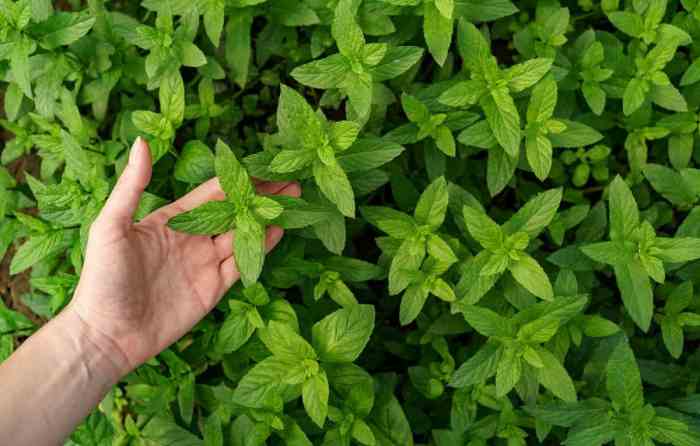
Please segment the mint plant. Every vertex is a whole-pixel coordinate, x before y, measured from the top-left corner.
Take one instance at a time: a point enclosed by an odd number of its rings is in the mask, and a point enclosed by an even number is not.
[[[609,192],[610,226],[610,241],[591,244],[581,247],[583,253],[598,262],[613,266],[618,286],[627,311],[634,322],[644,331],[648,331],[653,314],[653,292],[650,279],[660,283],[664,283],[666,271],[665,263],[681,263],[700,258],[700,239],[692,238],[678,238],[658,237],[655,230],[648,221],[640,221],[639,211],[634,196],[622,178],[618,176],[612,181]]]
[[[128,148],[139,135],[148,141],[153,163],[152,177],[134,216],[135,222],[215,178],[226,196],[169,220],[170,229],[207,237],[233,232],[233,250],[241,278],[206,317],[172,346],[121,380],[65,444],[72,446],[177,444],[194,446],[333,445],[399,446],[574,445],[700,445],[698,398],[698,283],[700,279],[700,152],[697,148],[700,125],[700,6],[696,0],[564,1],[341,0],[329,2],[298,0],[142,0],[137,2],[0,0],[0,300],[0,361],[70,303],[86,261],[84,254],[91,226],[128,162]],[[300,197],[259,194],[260,182],[298,182]],[[272,225],[285,230],[277,248],[266,254],[265,233]]]
[[[215,170],[222,188],[226,194],[227,200],[208,202],[192,210],[173,217],[167,224],[173,229],[193,234],[209,235],[220,234],[236,228],[236,236],[233,241],[233,250],[242,281],[247,286],[256,282],[262,270],[265,250],[265,223],[279,216],[283,211],[282,206],[271,198],[255,194],[253,185],[248,174],[227,145],[219,140],[216,147]]]

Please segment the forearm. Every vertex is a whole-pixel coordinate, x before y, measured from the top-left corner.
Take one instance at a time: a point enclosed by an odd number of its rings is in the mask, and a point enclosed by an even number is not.
[[[109,344],[101,341],[100,334],[91,329],[72,311],[66,310],[48,323],[32,336],[5,362],[0,365],[0,444],[11,444],[17,446],[27,446],[60,445],[83,419],[94,409],[108,391],[118,380],[123,372],[115,365],[122,363],[119,349],[104,346]]]

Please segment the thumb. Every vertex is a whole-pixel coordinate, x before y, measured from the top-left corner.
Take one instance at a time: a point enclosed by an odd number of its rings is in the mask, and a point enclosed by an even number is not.
[[[121,225],[128,226],[132,223],[133,216],[138,206],[142,194],[150,181],[152,171],[150,150],[145,140],[138,136],[131,148],[127,165],[120,176],[99,217],[105,222]]]

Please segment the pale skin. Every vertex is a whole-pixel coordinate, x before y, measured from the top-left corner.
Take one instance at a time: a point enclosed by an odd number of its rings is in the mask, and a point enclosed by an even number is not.
[[[233,232],[214,237],[188,235],[171,230],[165,225],[170,218],[209,201],[225,199],[217,179],[208,181],[180,199],[154,212],[136,224],[132,217],[151,176],[151,158],[147,143],[139,137],[132,147],[127,165],[100,214],[91,227],[83,271],[73,299],[63,311],[32,336],[6,361],[0,365],[0,444],[19,446],[60,445],[122,377],[178,340],[215,307],[224,294],[239,278],[232,250]],[[258,193],[300,196],[300,189],[297,183],[262,183],[256,185]],[[283,230],[272,225],[267,229],[266,248],[270,251],[282,238]]]

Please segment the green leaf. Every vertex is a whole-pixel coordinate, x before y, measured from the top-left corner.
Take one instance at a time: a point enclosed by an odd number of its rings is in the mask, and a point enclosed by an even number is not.
[[[623,99],[623,106],[624,114],[628,116],[638,110],[643,104],[646,98],[649,88],[647,81],[637,78],[632,78],[625,89]]]
[[[522,375],[522,361],[515,351],[514,347],[506,346],[503,350],[497,369],[496,376],[496,397],[502,397],[509,393],[513,389],[520,379]]]
[[[291,328],[288,324],[275,321],[270,321],[267,327],[258,330],[258,335],[269,351],[274,355],[280,358],[291,362],[298,361],[305,359],[316,359],[316,354],[312,346]]]
[[[329,136],[332,146],[338,151],[344,151],[353,145],[356,140],[361,128],[359,124],[353,121],[340,121],[332,123],[329,129]]]
[[[450,378],[449,385],[453,387],[459,388],[476,385],[484,382],[493,375],[495,375],[502,351],[496,342],[487,342],[481,347],[477,353],[472,356],[455,371]]]
[[[681,79],[680,84],[681,86],[685,86],[693,84],[700,81],[700,59],[695,59],[688,67],[684,73]]]
[[[178,390],[178,405],[181,417],[187,424],[191,423],[194,409],[195,387],[195,378],[193,374],[189,373],[184,378]]]
[[[481,100],[481,105],[494,136],[501,146],[509,156],[513,157],[517,156],[520,146],[521,135],[520,122],[520,116],[511,96],[504,87],[490,91],[490,95],[484,96]]]
[[[653,314],[653,293],[650,281],[648,275],[639,261],[635,260],[628,263],[615,265],[614,270],[618,287],[620,291],[625,308],[638,327],[646,332],[649,328]]]
[[[517,282],[534,295],[544,300],[552,300],[554,296],[552,286],[547,275],[537,261],[525,253],[520,253],[520,257],[517,261],[511,262],[508,268],[511,273]]]
[[[580,250],[586,255],[594,261],[610,265],[615,265],[622,264],[633,261],[635,253],[634,247],[629,244],[619,242],[611,241],[609,242],[600,242],[587,245],[580,247]]]
[[[687,207],[691,205],[697,200],[698,196],[692,185],[689,184],[681,174],[667,167],[657,164],[649,163],[644,166],[643,171],[644,175],[655,190],[674,205],[679,206]]]
[[[212,43],[215,47],[219,46],[221,35],[223,31],[225,14],[225,2],[222,0],[212,0],[207,2],[207,6],[203,12],[203,22],[206,33]]]
[[[323,428],[324,423],[328,412],[329,386],[328,380],[325,372],[322,368],[317,374],[307,379],[302,386],[302,398],[304,407],[308,415],[319,427]]]
[[[221,420],[218,415],[215,413],[206,418],[203,430],[204,443],[203,446],[224,446],[224,439]]]
[[[348,149],[336,155],[337,162],[346,173],[359,172],[365,172],[382,166],[396,158],[406,150],[401,145],[377,138],[368,138],[358,140]]]
[[[543,367],[537,369],[538,379],[541,385],[549,390],[556,396],[567,402],[573,402],[577,400],[576,390],[573,382],[567,371],[564,367],[554,355],[544,348],[536,348],[536,350],[542,362]]]
[[[446,214],[449,198],[447,190],[447,183],[444,177],[440,177],[430,184],[421,195],[415,209],[414,215],[417,222],[422,225],[426,225],[433,229],[439,228],[442,224]]]
[[[176,126],[179,126],[182,122],[184,117],[185,103],[185,92],[182,78],[178,70],[172,70],[161,82],[159,92],[159,98],[161,110],[161,114],[164,116]]]
[[[505,234],[510,235],[521,231],[527,233],[531,240],[536,238],[550,223],[556,214],[562,198],[562,189],[552,189],[538,194],[527,202],[524,206],[501,227]]]
[[[313,174],[317,184],[322,193],[333,203],[337,206],[340,212],[347,217],[354,218],[355,214],[355,201],[353,189],[345,173],[338,163],[327,165],[316,160],[313,164]]]
[[[199,184],[215,176],[214,159],[214,155],[210,149],[202,141],[193,140],[186,143],[183,148],[178,159],[175,164],[174,176],[177,180],[193,184]]]
[[[159,415],[151,419],[140,431],[140,435],[145,442],[150,442],[158,444],[185,446],[201,446],[201,441],[198,437],[186,430],[180,427],[172,420],[163,415]]]
[[[610,239],[614,241],[623,241],[628,240],[632,232],[639,224],[639,213],[636,201],[626,182],[618,175],[611,183],[609,189],[610,225]]]
[[[315,88],[324,89],[337,88],[344,80],[350,67],[349,66],[346,58],[339,54],[335,54],[328,57],[302,65],[292,70],[291,76],[300,83]]]
[[[331,29],[332,34],[340,53],[347,58],[351,59],[360,57],[362,51],[365,45],[365,41],[364,36],[360,27],[355,20],[355,15],[356,7],[351,0],[340,0],[336,7]]]
[[[438,149],[443,153],[448,156],[453,157],[456,155],[456,145],[453,134],[447,126],[443,125],[437,128],[435,136],[435,142]]]
[[[455,0],[455,15],[462,17],[466,20],[477,22],[493,21],[516,13],[518,9],[510,0],[493,0],[486,2],[479,0]]]
[[[443,66],[447,57],[452,40],[452,35],[454,26],[452,18],[443,15],[433,2],[424,2],[424,19],[423,30],[425,39],[429,50],[438,65]]]
[[[291,368],[294,364],[292,364],[274,356],[271,356],[257,363],[254,367],[247,372],[239,382],[233,393],[233,402],[249,408],[269,408],[273,409],[277,407],[281,410],[282,402],[280,395],[286,386],[283,382],[288,375]]]
[[[348,102],[354,112],[362,119],[367,118],[371,110],[373,91],[373,80],[370,74],[366,73],[361,73],[348,76],[341,86],[342,90],[348,95]]]
[[[538,134],[534,137],[526,136],[526,154],[528,162],[535,175],[540,181],[544,181],[548,176],[551,169],[552,161],[552,145],[548,137],[542,134]]]
[[[230,300],[229,305],[231,310],[228,316],[221,326],[216,334],[212,348],[215,353],[222,354],[232,353],[236,351],[248,341],[254,332],[255,328],[250,321],[248,317],[248,312],[251,311],[251,306],[243,302],[235,300]]]
[[[416,224],[412,217],[404,213],[388,207],[370,206],[363,206],[361,210],[362,215],[367,221],[392,237],[403,240],[413,236],[417,229]]]
[[[225,29],[225,59],[231,72],[231,78],[242,88],[244,88],[248,80],[252,49],[251,42],[251,36],[253,20],[252,14],[242,9],[238,9],[239,12],[228,17]]]
[[[460,307],[465,319],[476,331],[484,336],[491,337],[513,337],[515,333],[514,329],[510,321],[491,310],[486,308],[472,305],[465,305]]]
[[[474,24],[467,20],[461,19],[459,23],[457,39],[459,51],[464,61],[464,63],[470,70],[480,72],[483,66],[491,56],[491,52],[490,47],[483,35]]]
[[[603,139],[603,135],[594,129],[586,125],[579,122],[566,120],[559,120],[566,128],[562,133],[550,133],[548,136],[553,146],[553,147],[572,148],[576,148],[591,145],[596,143]]]
[[[233,243],[234,253],[236,264],[244,286],[249,286],[256,282],[262,270],[265,252],[265,231],[263,226],[250,215],[246,213],[236,214],[234,221],[235,223],[235,235]]]
[[[70,171],[71,178],[77,178],[83,183],[87,182],[87,176],[91,170],[92,166],[89,158],[86,152],[72,135],[61,129],[61,140],[63,144],[64,155],[67,167]]]
[[[463,212],[464,220],[471,236],[486,249],[493,251],[501,248],[504,239],[502,230],[499,225],[492,220],[484,213],[478,210],[468,206],[463,206]]]
[[[487,91],[484,81],[474,80],[465,81],[459,82],[442,93],[439,97],[439,102],[446,105],[454,107],[462,107],[476,104],[479,100]]]
[[[254,195],[254,190],[247,172],[227,145],[218,139],[216,145],[215,170],[221,187],[226,194],[227,198],[238,206],[247,205]]]
[[[345,363],[355,361],[368,342],[374,327],[375,312],[373,305],[361,305],[357,304],[335,311],[312,326],[312,343],[321,361]]]
[[[430,113],[427,107],[415,97],[404,93],[401,97],[402,106],[404,111],[411,122],[420,123],[427,122],[430,118]]]
[[[277,123],[280,133],[293,144],[300,144],[302,148],[315,150],[321,144],[323,132],[322,133],[321,123],[313,110],[302,96],[294,90],[282,84],[277,111]]]
[[[512,92],[520,92],[534,85],[550,71],[553,61],[552,59],[540,58],[535,58],[513,66],[504,72],[507,80],[508,78],[508,86]],[[556,85],[552,80],[546,82]],[[537,94],[535,89],[533,96]],[[545,88],[551,88],[551,85]],[[556,104],[556,97],[554,101]]]
[[[527,112],[527,119],[528,123],[543,123],[547,120],[552,117],[557,103],[557,85],[554,80],[548,79],[539,83],[533,90],[529,106]]]
[[[391,262],[388,279],[389,283],[389,295],[395,295],[403,290],[414,280],[415,274],[419,269],[426,255],[426,248],[425,243],[416,237],[412,237],[403,241]]]
[[[641,409],[644,404],[644,398],[641,378],[638,366],[633,352],[629,344],[626,339],[622,339],[611,353],[608,362],[606,369],[606,387],[612,401],[621,408],[630,412]]]
[[[212,235],[221,234],[232,229],[234,225],[235,207],[232,203],[225,201],[210,201],[190,211],[179,214],[168,221],[168,226],[174,230],[191,234],[208,235]]]
[[[632,37],[639,38],[644,31],[644,24],[641,16],[635,13],[626,11],[616,11],[608,14],[608,17],[612,24],[621,31]]]
[[[40,43],[42,47],[48,50],[54,49],[60,46],[70,45],[88,33],[95,23],[96,18],[84,13],[73,13],[59,12],[52,15],[45,21],[33,28],[34,32],[41,36]]]
[[[409,70],[419,61],[423,54],[423,49],[418,47],[408,46],[401,46],[399,47],[390,47],[387,51],[382,61],[377,65],[368,70],[375,82],[380,82],[393,79]]]
[[[207,62],[206,56],[204,54],[194,43],[190,42],[182,42],[180,50],[180,60],[183,65],[189,67],[199,67],[205,65]]]
[[[674,318],[665,317],[661,322],[662,337],[664,344],[671,355],[673,357],[677,359],[682,355],[684,343],[684,335],[682,327],[681,327]]]
[[[52,231],[47,233],[32,236],[23,244],[19,248],[13,257],[10,266],[10,275],[18,274],[37,264],[41,261],[50,257],[61,253],[70,246],[70,241],[72,234],[70,231]]]
[[[677,263],[688,262],[700,258],[700,238],[682,237],[671,238],[657,237],[654,246],[660,250],[656,255],[661,261],[672,263]]]
[[[402,325],[406,325],[414,321],[423,308],[431,291],[421,283],[417,283],[408,287],[402,296],[399,313],[399,320]]]

